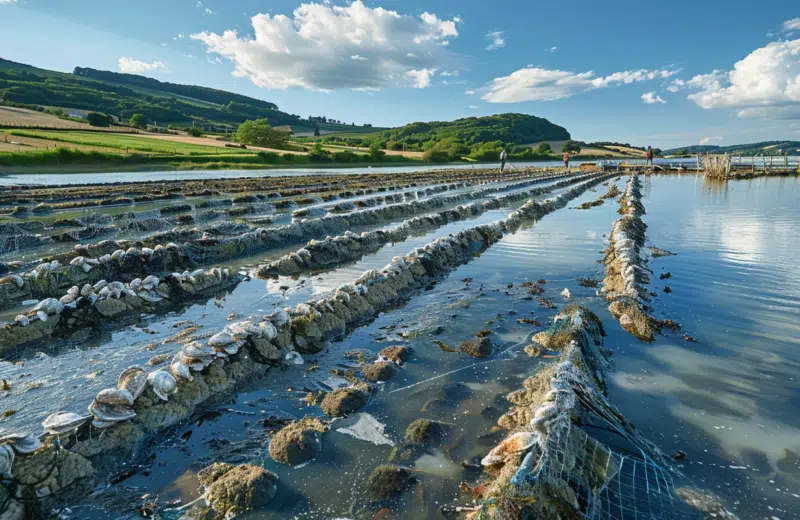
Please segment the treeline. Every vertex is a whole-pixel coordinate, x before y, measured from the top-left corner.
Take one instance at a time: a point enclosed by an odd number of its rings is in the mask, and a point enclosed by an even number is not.
[[[393,142],[423,148],[430,143],[450,139],[468,146],[478,143],[501,141],[505,143],[523,144],[549,140],[563,140],[570,139],[570,133],[564,128],[554,124],[546,119],[524,114],[508,113],[491,116],[464,118],[449,122],[420,122],[381,132],[381,138],[387,142]]]
[[[0,102],[34,106],[53,106],[98,112],[114,116],[124,122],[135,114],[143,114],[149,120],[163,126],[170,124],[185,126],[196,124],[206,127],[234,127],[248,119],[267,118],[275,126],[302,124],[302,120],[296,115],[292,115],[267,107],[275,105],[264,102],[259,107],[239,100],[257,100],[232,94],[224,106],[204,106],[200,104],[187,102],[167,94],[163,96],[141,93],[129,87],[74,75],[41,70],[0,59]]]
[[[99,70],[91,68],[75,67],[73,74],[79,76],[103,81],[136,86],[165,92],[221,105],[226,105],[231,102],[273,110],[279,109],[276,104],[247,96],[200,86],[175,84],[138,75]]]

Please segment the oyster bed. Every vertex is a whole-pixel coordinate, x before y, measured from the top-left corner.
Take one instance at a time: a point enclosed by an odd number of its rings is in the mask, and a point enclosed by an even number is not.
[[[368,272],[353,283],[339,288],[332,296],[300,305],[291,313],[276,311],[265,321],[258,320],[232,323],[205,342],[189,342],[174,356],[168,369],[155,370],[144,377],[147,382],[133,392],[126,388],[121,376],[118,388],[101,391],[89,409],[90,415],[79,424],[75,414],[55,415],[44,422],[50,434],[65,435],[64,428],[77,433],[75,444],[69,451],[88,460],[114,450],[134,450],[138,440],[188,417],[197,404],[234,386],[239,381],[263,374],[271,362],[293,363],[293,352],[309,354],[319,352],[329,338],[342,334],[347,326],[361,322],[397,300],[432,282],[483,248],[491,245],[507,232],[517,229],[524,221],[538,218],[561,207],[584,191],[606,179],[607,175],[582,182],[554,199],[540,203],[531,200],[501,222],[468,229],[444,240],[439,239],[405,257],[399,257],[381,271]],[[104,430],[104,441],[99,444],[89,430],[89,438],[81,438],[83,425]],[[39,449],[32,457],[47,457],[48,449]],[[145,397],[129,399],[122,391]],[[59,460],[72,460],[72,455],[59,456]],[[71,480],[60,485],[76,488]],[[17,451],[18,458],[30,454]],[[111,440],[118,437],[124,446]],[[55,493],[52,484],[47,490]],[[160,405],[161,399],[170,401]],[[45,447],[49,442],[45,434]]]
[[[636,381],[659,376],[637,358],[653,356],[668,343],[696,341],[687,334],[675,334],[653,315],[687,318],[684,308],[672,308],[669,287],[656,294],[647,250],[655,259],[671,253],[647,242],[654,230],[660,245],[681,252],[658,261],[663,281],[676,272],[675,293],[688,291],[676,262],[683,254],[649,215],[650,231],[643,221],[645,192],[658,201],[662,220],[666,203],[649,190],[654,177],[634,175],[625,183],[618,216],[607,200],[617,195],[617,174],[536,172],[485,183],[465,180],[329,200],[309,190],[298,206],[281,207],[245,193],[174,202],[175,210],[135,208],[133,222],[152,220],[165,229],[131,228],[102,243],[89,238],[77,247],[42,245],[5,257],[6,283],[40,281],[33,303],[22,293],[4,303],[0,371],[6,413],[0,419],[0,459],[5,475],[2,518],[46,517],[107,519],[160,518],[221,518],[241,514],[263,519],[486,518],[555,517],[646,518],[750,518],[768,511],[791,519],[791,478],[786,479],[788,451],[776,477],[749,469],[753,459],[701,454],[718,447],[680,424],[647,415],[652,389]],[[652,337],[629,325],[631,308],[640,311]],[[125,219],[91,216],[84,224],[114,228]],[[235,217],[221,211],[242,205],[264,212]],[[702,339],[695,359],[710,341],[692,320],[685,328]],[[136,268],[131,272],[101,266],[122,259]],[[775,478],[779,493],[762,489],[768,477]],[[131,213],[122,205],[92,214]],[[178,226],[183,214],[205,219]],[[47,248],[50,256],[36,261],[29,255]],[[19,218],[22,226],[51,216]],[[644,402],[627,389],[643,386]],[[776,444],[793,448],[785,434]],[[659,177],[660,189],[674,181]]]

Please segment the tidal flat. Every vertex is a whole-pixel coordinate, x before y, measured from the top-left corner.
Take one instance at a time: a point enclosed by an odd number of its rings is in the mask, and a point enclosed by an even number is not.
[[[700,176],[529,168],[501,176],[494,170],[455,168],[411,173],[220,179],[5,189],[0,194],[0,350],[2,465],[5,475],[2,517],[125,518],[313,518],[370,519],[558,517],[558,510],[586,518],[796,518],[800,505],[800,394],[797,314],[800,292],[796,270],[800,193],[796,175],[719,181]]]

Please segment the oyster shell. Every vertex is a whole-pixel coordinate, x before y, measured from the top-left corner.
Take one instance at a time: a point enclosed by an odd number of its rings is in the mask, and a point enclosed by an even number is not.
[[[55,434],[59,434],[75,430],[83,425],[91,419],[91,416],[84,416],[71,412],[58,412],[49,416],[43,421],[42,425],[47,433]]]
[[[146,387],[147,375],[144,369],[138,366],[132,366],[127,368],[119,375],[117,388],[128,391],[132,396],[135,401],[144,391]]]
[[[0,445],[11,445],[16,453],[21,454],[30,454],[37,450],[41,445],[40,440],[35,436],[31,434],[11,434],[0,437]]]
[[[14,451],[10,446],[6,445],[4,446],[0,446],[0,476],[5,477],[11,476],[11,471],[13,464],[15,456]]]
[[[95,399],[98,403],[114,407],[121,406],[125,406],[129,407],[133,405],[134,399],[132,395],[128,390],[116,388],[109,388],[100,391],[96,396]]]
[[[480,463],[484,466],[489,466],[503,463],[507,455],[523,452],[533,447],[536,442],[536,437],[534,433],[526,431],[518,432],[503,440],[484,457]]]
[[[163,401],[168,401],[169,396],[177,391],[177,382],[174,376],[169,372],[162,370],[157,370],[148,375],[147,379],[156,395]]]
[[[193,377],[189,368],[184,364],[180,362],[174,362],[170,367],[170,372],[177,378],[182,379],[188,381],[193,381]]]
[[[133,419],[136,415],[135,411],[130,406],[112,406],[100,403],[96,399],[88,407],[89,411],[96,420],[106,423],[115,423]]]

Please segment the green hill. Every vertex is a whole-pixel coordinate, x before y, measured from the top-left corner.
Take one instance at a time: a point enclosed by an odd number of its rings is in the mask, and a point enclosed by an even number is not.
[[[389,141],[394,141],[408,145],[422,145],[429,141],[439,141],[450,139],[469,145],[497,141],[520,144],[554,140],[567,140],[572,137],[565,128],[554,124],[546,119],[519,113],[506,113],[491,116],[463,118],[450,122],[417,122],[380,133],[380,138]]]
[[[687,154],[711,153],[739,155],[750,156],[759,154],[764,155],[778,155],[779,151],[793,155],[800,155],[800,141],[785,141],[768,141],[753,143],[727,146],[705,145],[696,145],[677,148],[667,150],[663,153],[669,155],[684,153]]]
[[[311,125],[297,116],[280,111],[274,103],[210,88],[174,84],[130,74],[121,74],[78,67],[73,74],[50,71],[18,63],[0,58],[0,103],[98,111],[126,120],[135,113],[145,114],[149,119],[163,126],[170,124],[189,126],[196,124],[221,128],[233,128],[245,120],[266,117],[273,126],[290,125],[296,130],[306,130]]]

